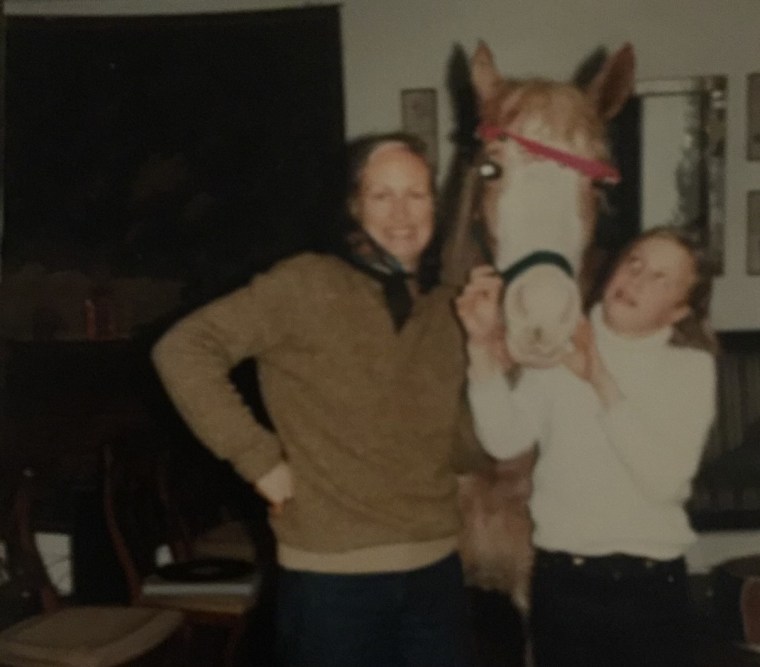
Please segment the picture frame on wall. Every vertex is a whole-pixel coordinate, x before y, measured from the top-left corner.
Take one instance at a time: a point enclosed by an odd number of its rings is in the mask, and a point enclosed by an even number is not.
[[[747,129],[747,159],[753,161],[760,160],[760,72],[747,74],[747,121],[746,125]]]
[[[406,132],[418,136],[425,142],[427,149],[427,157],[434,171],[437,171],[438,159],[438,140],[437,135],[438,131],[437,112],[437,91],[433,88],[416,88],[401,90],[401,127]]]
[[[747,200],[747,246],[746,270],[749,275],[760,275],[760,190],[748,191]]]

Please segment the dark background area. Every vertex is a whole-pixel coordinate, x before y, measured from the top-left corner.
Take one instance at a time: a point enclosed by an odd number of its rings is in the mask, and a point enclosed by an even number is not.
[[[306,249],[321,249],[330,239],[343,180],[341,162],[344,138],[340,16],[336,6],[232,14],[137,17],[7,17],[5,224],[3,243],[3,282],[30,265],[42,265],[47,273],[73,272],[97,286],[118,278],[146,279],[146,291],[163,280],[182,282],[181,306],[122,337],[0,340],[0,470],[13,471],[30,465],[46,483],[47,496],[38,509],[38,526],[71,535],[76,601],[110,601],[118,594],[119,576],[111,563],[99,499],[101,447],[106,440],[132,438],[176,451],[187,477],[201,470],[205,484],[197,499],[232,503],[256,531],[266,529],[264,505],[225,463],[217,460],[191,436],[164,394],[148,358],[151,344],[176,317],[243,283],[281,258]],[[231,375],[260,419],[267,421],[255,382],[255,366],[237,368]],[[99,578],[77,575],[98,570]]]
[[[234,14],[134,17],[41,18],[7,17],[5,232],[3,250],[5,275],[34,260],[50,270],[75,269],[89,275],[143,276],[183,280],[188,307],[235,286],[283,256],[321,244],[342,182],[337,167],[344,135],[341,45],[338,8],[327,7]]]

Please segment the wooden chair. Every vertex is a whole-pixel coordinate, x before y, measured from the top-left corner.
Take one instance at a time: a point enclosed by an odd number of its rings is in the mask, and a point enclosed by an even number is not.
[[[173,449],[165,454],[164,465],[160,466],[159,482],[175,536],[173,548],[175,558],[183,560],[210,558],[229,559],[260,564],[265,557],[261,535],[257,535],[259,544],[252,533],[254,526],[251,511],[255,502],[253,489],[239,478],[228,466],[207,452],[199,451],[199,445],[188,442],[186,447]]]
[[[31,516],[35,476],[31,469],[26,469],[19,475],[2,532],[2,538],[5,545],[8,581],[3,586],[17,593],[22,604],[31,604],[39,611],[5,628],[0,634],[0,664],[15,667],[106,667],[131,664],[166,664],[162,652],[182,623],[183,615],[180,611],[136,606],[64,606],[48,576],[34,538]]]
[[[211,561],[194,559],[174,493],[167,481],[167,451],[148,441],[149,447],[133,441],[105,445],[104,450],[104,508],[107,526],[116,554],[124,573],[131,602],[135,605],[183,611],[185,620],[184,634],[186,650],[192,650],[193,638],[201,627],[220,627],[226,634],[223,662],[233,666],[237,653],[238,643],[245,630],[248,613],[257,603],[258,587],[258,572],[253,564],[249,564],[245,574],[232,580],[194,575],[205,570],[211,563],[211,570],[228,562],[222,559]],[[156,565],[156,551],[163,546],[168,547],[175,565],[184,566],[189,577],[184,581],[160,575],[163,569]],[[232,560],[228,563],[237,567],[241,562]],[[196,493],[203,495],[203,489],[199,488]]]
[[[256,562],[257,552],[248,530],[242,521],[230,517],[224,519],[219,523],[202,532],[196,537],[190,539],[190,548],[192,556],[196,558],[227,558],[246,561],[252,563]]]

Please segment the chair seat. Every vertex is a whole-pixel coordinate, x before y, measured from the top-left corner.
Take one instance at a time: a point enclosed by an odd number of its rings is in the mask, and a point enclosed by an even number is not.
[[[173,634],[183,621],[183,614],[179,611],[145,607],[77,606],[28,618],[4,630],[0,635],[0,664],[17,667],[109,667],[122,664],[148,652],[159,645]]]
[[[193,552],[196,557],[229,558],[255,562],[256,558],[256,551],[250,535],[241,521],[230,520],[216,526],[201,534],[193,543]]]
[[[202,595],[182,594],[163,595],[159,594],[147,594],[140,597],[139,604],[162,609],[175,610],[187,613],[219,614],[227,616],[240,616],[253,606],[256,600],[255,596],[200,594]]]

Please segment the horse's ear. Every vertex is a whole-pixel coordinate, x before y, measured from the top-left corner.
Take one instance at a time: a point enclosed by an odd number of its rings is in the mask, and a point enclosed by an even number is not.
[[[601,46],[590,53],[580,64],[576,70],[571,80],[574,85],[585,91],[595,77],[600,71],[609,57],[609,53],[605,47]]]
[[[632,45],[627,43],[606,60],[599,71],[590,82],[586,88],[587,93],[596,107],[601,117],[605,120],[610,120],[619,112],[633,93],[635,86],[635,57]]]
[[[478,45],[470,61],[470,79],[477,96],[478,100],[481,104],[490,100],[495,96],[502,78],[496,67],[492,53],[486,43],[481,40]]]

